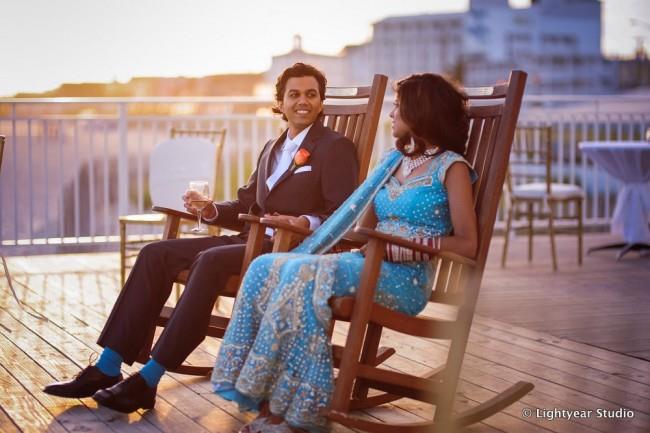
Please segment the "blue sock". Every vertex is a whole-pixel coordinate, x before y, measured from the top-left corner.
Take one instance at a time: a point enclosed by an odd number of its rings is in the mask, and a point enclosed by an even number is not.
[[[100,371],[106,375],[111,376],[118,376],[120,373],[121,366],[123,359],[121,355],[110,348],[106,347],[102,352],[98,361],[95,365]]]
[[[148,386],[152,388],[156,387],[166,370],[164,366],[163,366],[154,359],[150,359],[143,367],[139,372],[139,373],[143,378]]]

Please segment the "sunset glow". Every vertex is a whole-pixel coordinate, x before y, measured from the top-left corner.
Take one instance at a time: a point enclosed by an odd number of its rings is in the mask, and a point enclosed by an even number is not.
[[[0,28],[1,51],[3,59],[9,59],[0,70],[0,94],[5,96],[22,91],[41,91],[54,88],[65,82],[99,82],[126,81],[134,76],[197,76],[236,72],[262,72],[270,66],[271,57],[291,50],[293,34],[302,34],[305,51],[336,55],[345,45],[362,43],[372,37],[372,23],[389,16],[463,11],[467,8],[468,0],[414,0],[362,2],[335,0],[325,3],[288,0],[277,2],[254,0],[231,2],[200,0],[185,2],[166,0],[111,1],[101,0],[63,0],[52,2],[37,0],[1,0],[4,23]],[[607,53],[631,54],[635,46],[634,36],[650,37],[650,29],[629,28],[629,17],[636,16],[650,23],[648,0],[607,0],[602,7],[605,16],[603,49]],[[525,7],[530,0],[511,1],[512,7]]]

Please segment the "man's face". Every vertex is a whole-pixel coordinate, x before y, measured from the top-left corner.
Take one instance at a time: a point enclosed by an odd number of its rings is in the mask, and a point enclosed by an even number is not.
[[[289,130],[291,137],[293,137],[314,122],[322,111],[323,105],[319,91],[318,81],[313,76],[306,76],[302,77],[292,77],[287,81],[282,101],[278,104],[280,109],[288,119]]]

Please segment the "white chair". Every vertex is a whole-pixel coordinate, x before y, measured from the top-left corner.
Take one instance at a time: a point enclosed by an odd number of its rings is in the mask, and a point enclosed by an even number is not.
[[[214,199],[217,168],[220,161],[226,133],[225,129],[217,131],[202,131],[180,130],[172,129],[171,134],[172,138],[160,143],[154,148],[149,161],[149,191],[152,203],[157,206],[176,208],[180,207],[182,194],[186,191],[191,180],[209,180],[212,193]],[[121,285],[125,285],[126,269],[131,266],[131,261],[146,243],[162,239],[162,231],[165,221],[165,215],[158,213],[123,215],[119,217],[120,231],[120,251]],[[127,227],[136,225],[143,226],[160,226],[161,230],[158,234],[133,235],[127,236]],[[202,137],[201,133],[216,136],[216,143]]]
[[[558,218],[556,212],[560,205],[573,204],[574,214],[562,218],[573,219],[577,221],[575,232],[578,238],[577,255],[578,264],[582,264],[583,233],[582,203],[585,196],[581,187],[574,184],[554,182],[552,176],[552,143],[553,131],[551,126],[519,126],[516,130],[512,146],[509,169],[504,187],[504,201],[507,213],[505,235],[501,265],[505,267],[512,221],[524,216],[527,218],[528,246],[528,261],[532,261],[533,251],[534,218],[548,218],[548,232],[550,239],[553,271],[557,270],[555,234],[558,230],[554,223]],[[519,206],[524,206],[526,210],[521,210]]]

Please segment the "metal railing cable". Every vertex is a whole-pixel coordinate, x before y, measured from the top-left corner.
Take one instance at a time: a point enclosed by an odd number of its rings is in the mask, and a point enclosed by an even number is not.
[[[30,305],[25,302],[20,300],[15,289],[13,285],[12,278],[10,273],[4,256],[0,256],[1,261],[3,266],[4,272],[6,278],[12,295],[21,310],[27,314],[39,320],[49,322],[49,319],[37,311],[33,309]],[[19,284],[28,289],[28,287],[19,281],[15,281]],[[30,309],[34,311],[34,312],[28,310]]]

